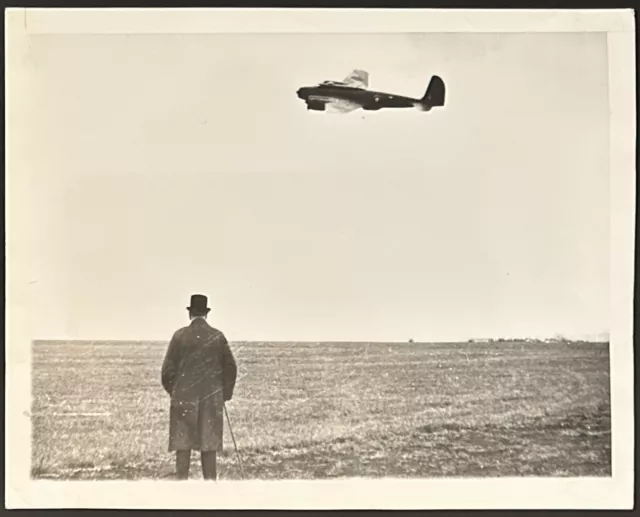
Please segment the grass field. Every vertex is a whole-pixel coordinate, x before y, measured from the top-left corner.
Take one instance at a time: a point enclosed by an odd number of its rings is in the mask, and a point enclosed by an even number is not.
[[[400,344],[334,343],[238,343],[231,345],[240,368],[234,399],[227,405],[247,478],[322,478],[352,476],[432,477],[474,476],[611,476],[609,369],[608,344],[580,343]],[[160,369],[166,343],[66,343],[36,342],[33,349],[32,476],[50,479],[117,479],[172,478],[174,456],[167,452],[169,399],[160,386]],[[225,451],[218,463],[220,479],[240,478],[240,471],[228,430],[225,423]],[[194,461],[192,477],[200,475],[198,461]]]

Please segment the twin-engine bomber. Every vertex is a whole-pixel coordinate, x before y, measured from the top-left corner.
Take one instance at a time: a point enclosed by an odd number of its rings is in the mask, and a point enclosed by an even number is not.
[[[305,101],[308,110],[323,111],[328,111],[336,113],[348,113],[361,108],[368,111],[374,111],[387,108],[415,108],[421,111],[429,111],[434,107],[442,107],[445,103],[445,85],[443,80],[437,75],[432,76],[424,96],[420,99],[369,90],[368,85],[369,73],[363,70],[355,70],[342,81],[324,81],[315,86],[303,87],[297,90],[298,97]]]

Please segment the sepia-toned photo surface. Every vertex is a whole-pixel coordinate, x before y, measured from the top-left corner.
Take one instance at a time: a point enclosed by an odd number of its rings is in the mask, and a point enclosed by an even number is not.
[[[121,11],[108,13],[14,10],[7,18],[7,262],[7,505],[11,507],[260,508],[627,508],[633,503],[632,299],[635,192],[634,147],[633,18],[625,11],[515,13],[389,12],[288,10]]]

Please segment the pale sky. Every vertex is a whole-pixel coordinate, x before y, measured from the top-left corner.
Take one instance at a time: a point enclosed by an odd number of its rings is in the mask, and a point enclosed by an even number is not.
[[[438,341],[481,337],[582,335],[609,331],[609,143],[606,34],[602,33],[529,34],[321,35],[189,35],[33,36],[24,64],[29,68],[30,119],[36,268],[32,275],[35,339],[166,339],[187,321],[186,306],[192,293],[208,294],[212,309],[210,321],[232,340]],[[338,115],[308,111],[294,92],[301,86],[344,77],[356,67],[370,72],[370,88],[421,98],[432,74],[440,74],[447,86],[446,108],[431,111],[399,110]]]

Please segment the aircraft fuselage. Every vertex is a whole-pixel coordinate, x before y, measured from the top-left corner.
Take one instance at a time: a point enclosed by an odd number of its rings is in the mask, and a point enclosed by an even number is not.
[[[319,85],[317,86],[300,88],[297,92],[298,97],[304,100],[308,103],[319,102],[325,102],[337,99],[354,103],[361,105],[364,110],[377,110],[383,108],[414,108],[422,102],[418,99],[355,87],[335,85]]]

